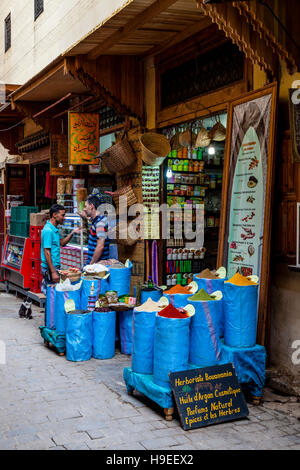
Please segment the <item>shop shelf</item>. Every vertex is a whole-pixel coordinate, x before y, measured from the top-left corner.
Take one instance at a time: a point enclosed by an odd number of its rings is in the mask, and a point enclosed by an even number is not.
[[[34,226],[30,226],[30,237],[31,241],[37,242],[41,243],[41,235],[43,228],[43,226],[37,226],[39,227]]]

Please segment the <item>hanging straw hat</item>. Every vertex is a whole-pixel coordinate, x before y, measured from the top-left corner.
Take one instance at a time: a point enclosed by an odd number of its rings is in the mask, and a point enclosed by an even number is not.
[[[164,161],[171,151],[171,146],[169,141],[164,135],[156,133],[146,133],[141,136],[140,140],[142,149],[142,159],[147,165],[152,166],[160,166]]]
[[[171,149],[172,150],[178,150],[183,147],[179,144],[179,139],[180,133],[178,132],[176,132],[173,137],[172,137],[170,141]]]
[[[198,148],[204,148],[210,145],[211,141],[211,138],[210,138],[207,130],[202,126],[199,131],[197,137],[195,147]]]
[[[222,122],[217,122],[209,132],[209,137],[210,135],[211,140],[218,141],[224,141],[226,138],[226,128],[220,123]]]
[[[187,129],[185,131],[179,134],[179,143],[182,147],[186,147],[191,146],[192,136],[191,130]]]

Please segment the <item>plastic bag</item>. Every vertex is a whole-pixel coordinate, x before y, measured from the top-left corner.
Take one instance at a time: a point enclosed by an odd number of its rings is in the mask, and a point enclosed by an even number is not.
[[[220,346],[221,346],[220,339],[221,324],[223,313],[223,300],[213,300],[209,301],[189,301],[195,308],[196,312],[191,321],[190,344],[190,349],[189,360],[192,365],[196,365],[200,367],[207,367],[216,365],[219,363],[221,351]]]
[[[66,342],[67,358],[68,361],[77,362],[81,362],[90,360],[92,356],[93,350],[93,313],[79,314],[71,314],[67,314]]]
[[[223,279],[206,279],[202,278],[202,279],[198,278],[197,275],[194,275],[194,281],[198,284],[199,290],[204,289],[208,294],[212,294],[216,291],[220,291],[224,294],[224,283],[227,279],[226,277]],[[225,319],[224,314],[224,310],[223,308],[222,314],[221,327],[220,336],[223,337],[224,335],[224,327]],[[224,305],[222,304],[222,305],[224,309]]]
[[[169,373],[188,369],[190,325],[191,318],[175,319],[170,319],[156,315],[156,322],[154,342],[154,382],[158,385],[170,389]]]
[[[136,373],[153,375],[154,346],[154,339],[156,319],[156,312],[139,312],[133,311],[133,342],[132,365],[132,370]]]
[[[182,308],[189,304],[189,300],[188,299],[194,294],[190,293],[187,293],[189,294],[171,294],[173,295],[168,294],[164,294],[164,298],[165,297],[170,301],[168,302],[176,308]]]
[[[233,347],[252,347],[256,345],[257,323],[258,287],[258,285],[243,286],[239,286],[229,283],[225,283],[224,294],[224,315],[225,319],[224,332],[224,339],[225,345]]]
[[[89,280],[83,279],[82,283],[81,296],[81,309],[85,311],[88,307],[88,303],[89,297],[91,294],[92,285],[94,285],[94,294],[98,300],[98,298],[100,294],[105,294],[106,292],[109,288],[109,283],[108,279],[94,280]]]
[[[154,302],[158,302],[163,295],[163,291],[160,289],[145,289],[141,290],[141,298],[140,302],[142,306],[150,297]]]
[[[112,265],[110,269],[109,286],[109,290],[118,292],[118,297],[129,294],[131,289],[131,278],[133,265],[130,261],[129,267],[119,268],[114,268]]]
[[[115,355],[116,329],[116,312],[112,311],[104,313],[93,312],[93,358],[103,360],[113,358]]]
[[[119,314],[120,338],[121,353],[127,355],[132,355],[133,341],[133,310],[127,310],[129,311],[121,312]]]
[[[65,302],[69,300],[73,300],[75,305],[75,310],[79,310],[81,306],[81,291],[77,289],[73,291],[63,292],[59,291],[56,287],[55,300],[55,327],[58,332],[65,334],[66,330],[67,316],[66,318]]]
[[[53,286],[49,285],[48,284],[47,289],[46,305],[45,310],[45,326],[50,329],[56,329],[55,305],[56,287],[54,284]]]
[[[71,279],[66,279],[65,281],[59,284],[57,284],[56,288],[57,292],[67,292],[80,290],[82,285],[82,281],[78,282],[80,283],[72,284],[70,280]]]
[[[57,352],[61,354],[65,353],[66,349],[66,339],[65,335],[58,333],[54,330],[44,327],[40,327],[40,331],[41,335],[44,340],[45,341],[52,344]]]

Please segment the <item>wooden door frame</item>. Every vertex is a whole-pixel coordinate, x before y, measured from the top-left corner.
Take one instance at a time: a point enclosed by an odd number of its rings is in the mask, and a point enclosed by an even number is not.
[[[266,340],[266,329],[268,305],[268,295],[270,279],[270,263],[271,241],[272,217],[272,208],[275,178],[275,143],[277,108],[278,86],[277,81],[263,88],[246,94],[237,99],[232,100],[229,104],[227,124],[227,133],[224,160],[224,166],[220,225],[218,255],[218,266],[222,266],[224,258],[225,241],[228,201],[229,175],[232,139],[233,113],[235,107],[239,105],[259,98],[268,94],[272,95],[269,135],[269,141],[268,158],[265,205],[264,220],[264,231],[261,266],[260,289],[258,312],[258,324],[257,333],[258,343],[264,345]]]

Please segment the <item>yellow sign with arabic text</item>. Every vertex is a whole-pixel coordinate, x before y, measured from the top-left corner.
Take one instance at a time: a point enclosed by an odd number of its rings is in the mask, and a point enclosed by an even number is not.
[[[77,113],[69,112],[69,165],[89,165],[96,164],[100,149],[100,125],[99,114],[93,113]]]

